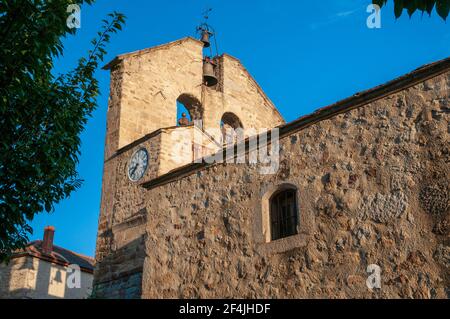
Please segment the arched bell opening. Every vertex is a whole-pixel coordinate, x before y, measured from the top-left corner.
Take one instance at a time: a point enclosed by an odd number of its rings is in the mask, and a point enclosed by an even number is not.
[[[180,126],[192,125],[198,123],[197,125],[200,125],[200,121],[202,121],[203,117],[204,110],[199,100],[195,97],[189,94],[183,94],[178,97],[177,102],[177,125]]]
[[[223,144],[234,144],[244,139],[244,128],[241,121],[235,114],[230,112],[225,112],[222,117],[220,124],[222,134]]]
[[[187,109],[181,102],[177,101],[177,126],[186,126],[191,124],[192,122],[192,120],[189,112]]]

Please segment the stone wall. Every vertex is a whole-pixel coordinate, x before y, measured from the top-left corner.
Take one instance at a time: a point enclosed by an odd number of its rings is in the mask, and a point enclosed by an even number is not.
[[[122,277],[126,273],[142,270],[142,264],[144,256],[143,249],[143,237],[145,233],[145,223],[147,215],[145,204],[145,190],[136,183],[130,182],[127,172],[129,160],[133,153],[143,147],[149,152],[149,166],[142,180],[148,180],[158,176],[161,134],[159,133],[143,140],[139,143],[122,150],[120,154],[114,156],[105,162],[104,167],[101,209],[97,239],[96,252],[95,285],[101,283],[105,284]],[[101,290],[97,294],[102,295]]]
[[[96,246],[96,264],[94,275],[95,297],[102,298],[116,293],[118,285],[123,286],[124,276],[138,272],[142,272],[142,265],[144,256],[143,243],[143,238],[145,231],[146,212],[144,202],[144,191],[138,184],[130,182],[127,176],[128,163],[132,154],[144,146],[147,150],[149,157],[149,166],[145,174],[145,179],[155,178],[158,174],[161,139],[161,134],[157,132],[152,135],[127,148],[123,148],[120,153],[107,158],[104,164],[102,186],[102,194]]]
[[[119,249],[127,243],[121,243],[114,240],[114,235],[112,231],[112,227],[122,224],[126,225],[130,223],[129,219],[134,220],[133,225],[135,225],[135,221],[139,221],[143,213],[144,205],[144,191],[138,184],[130,182],[127,176],[128,163],[134,152],[143,147],[147,149],[149,157],[149,167],[145,174],[144,179],[150,179],[158,176],[161,135],[156,134],[145,139],[133,147],[122,149],[121,153],[111,157],[105,161],[103,170],[102,193],[96,250],[96,261],[100,262],[111,254],[112,251]],[[135,240],[139,234],[130,239]]]
[[[191,163],[197,159],[201,159],[206,156],[216,153],[221,148],[216,141],[207,135],[202,130],[192,125],[171,128],[162,130],[161,141],[161,148],[159,156],[160,158],[158,172],[158,176],[161,176],[177,168]]]
[[[99,283],[95,286],[95,289],[93,293],[93,298],[106,299],[104,298],[113,299],[140,299],[142,294],[141,288],[142,278],[142,272],[137,272],[128,274],[119,278],[110,281]]]
[[[96,269],[96,282],[104,283],[99,290],[100,295],[103,288],[111,286],[110,281],[123,276],[124,273],[135,272],[142,268],[144,247],[142,239],[145,233],[145,223],[147,215],[145,204],[145,189],[138,183],[130,181],[127,174],[128,164],[132,154],[142,148],[147,149],[149,156],[148,169],[140,182],[148,181],[164,174],[177,167],[191,163],[194,157],[194,151],[193,142],[196,134],[200,134],[199,140],[203,142],[211,142],[211,139],[198,129],[193,126],[162,129],[121,150],[117,155],[113,156],[105,163],[103,180],[102,201],[100,221],[97,242],[96,257],[98,265]],[[209,154],[219,147],[213,143],[206,144],[204,150],[205,155]],[[181,148],[184,152],[178,153]]]
[[[27,297],[28,289],[28,272],[32,265],[32,258],[26,257],[19,257],[11,260],[9,264],[0,263],[0,298],[2,299],[13,298],[22,299]]]
[[[317,123],[281,138],[280,169],[275,175],[260,175],[257,165],[219,164],[210,166],[142,193],[146,211],[145,262],[143,267],[142,294],[143,298],[213,298],[217,297],[252,298],[377,298],[447,298],[449,293],[449,248],[448,243],[449,199],[449,108],[448,104],[450,77],[448,72],[358,108]],[[267,243],[263,224],[267,194],[287,183],[297,188],[300,218],[298,235]],[[367,267],[370,263],[381,267],[382,288],[371,290],[366,287]]]
[[[270,129],[284,123],[284,121],[280,114],[272,103],[259,86],[255,80],[237,59],[225,54],[219,59],[223,71],[221,75],[222,87],[221,91],[205,88],[204,89],[205,111],[204,122],[205,129],[215,128],[219,128],[220,122],[223,115],[228,112],[236,115],[243,124],[244,129],[250,128],[257,129],[263,128]],[[218,140],[219,136],[213,136]]]

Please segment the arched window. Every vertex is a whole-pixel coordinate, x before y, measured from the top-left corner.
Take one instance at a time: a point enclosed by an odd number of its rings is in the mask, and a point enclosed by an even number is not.
[[[242,128],[243,128],[242,122],[240,120],[235,114],[230,112],[225,112],[227,113],[224,113],[221,119],[221,124],[222,128],[225,124],[226,125],[233,128],[233,129]]]
[[[192,120],[189,112],[185,106],[181,103],[178,100],[177,102],[177,126],[181,126],[190,125],[192,122]]]
[[[188,123],[194,124],[194,121],[201,121],[203,118],[203,108],[199,100],[195,97],[189,94],[181,94],[177,100],[177,125],[180,125],[180,119],[182,118],[182,114],[186,112],[186,118]]]
[[[229,112],[225,112],[227,113],[224,113],[221,119],[220,126],[222,131],[223,139],[223,144],[234,144],[237,142],[238,138],[238,134],[236,130],[239,129],[243,129],[243,127],[242,123],[238,117],[233,113]]]
[[[271,240],[275,240],[295,235],[299,232],[297,231],[298,221],[298,210],[296,189],[288,188],[276,192],[270,199],[270,228]]]

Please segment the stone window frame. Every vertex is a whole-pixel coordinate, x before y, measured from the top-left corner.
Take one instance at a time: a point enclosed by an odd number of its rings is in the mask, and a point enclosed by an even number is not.
[[[285,182],[271,188],[267,191],[265,193],[262,198],[262,232],[265,243],[275,242],[280,240],[298,235],[300,232],[300,218],[299,199],[299,194],[298,187],[292,183]],[[297,209],[296,215],[297,219],[296,218],[297,223],[296,228],[297,234],[274,240],[272,240],[271,227],[271,210],[270,212],[271,201],[274,196],[286,190],[294,190]]]
[[[269,224],[271,241],[278,240],[296,235],[299,233],[299,214],[297,192],[297,188],[287,186],[272,194],[272,195],[268,201],[269,207]],[[283,206],[286,205],[287,211],[283,214]],[[276,228],[274,227],[274,223],[276,223]],[[290,202],[287,198],[291,198]]]
[[[306,212],[302,214],[301,190],[296,184],[290,181],[285,181],[278,184],[262,188],[257,218],[254,225],[255,237],[257,245],[257,251],[263,255],[286,252],[286,251],[301,247],[306,246],[310,234],[309,231],[313,226],[313,221],[311,220],[311,216],[307,216]],[[270,224],[270,199],[277,193],[287,189],[296,189],[297,213],[297,234],[287,237],[271,241]]]

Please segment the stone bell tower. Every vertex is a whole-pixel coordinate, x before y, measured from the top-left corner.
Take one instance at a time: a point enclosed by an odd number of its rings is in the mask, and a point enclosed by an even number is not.
[[[189,37],[162,45],[118,56],[103,68],[111,72],[110,96],[108,107],[101,208],[96,253],[97,266],[95,276],[95,284],[98,295],[103,296],[119,293],[118,287],[138,286],[145,252],[143,245],[147,219],[152,213],[145,210],[146,191],[141,185],[156,178],[162,178],[171,171],[192,162],[196,158],[211,154],[222,148],[219,134],[207,134],[207,130],[213,128],[220,132],[221,124],[237,128],[270,129],[284,123],[283,118],[263,91],[239,60],[227,54],[209,56],[205,53],[211,33],[203,29],[202,41]],[[202,125],[177,125],[177,102],[185,106],[192,121],[201,121]],[[195,145],[191,136],[197,133],[203,136],[201,145]],[[121,292],[120,297],[129,297],[126,292]]]
[[[177,101],[181,102],[188,110],[192,120],[203,120],[204,127],[219,127],[222,115],[230,112],[240,119],[244,127],[265,128],[269,129],[284,122],[281,116],[256,82],[237,59],[227,54],[211,58],[203,55],[204,43],[195,39],[189,37],[166,44],[118,56],[103,68],[111,71],[110,99],[108,111],[107,146],[106,157],[111,156],[115,151],[148,134],[162,128],[172,127],[177,124]],[[211,70],[215,75],[215,82],[211,81]]]

